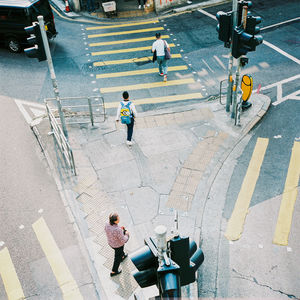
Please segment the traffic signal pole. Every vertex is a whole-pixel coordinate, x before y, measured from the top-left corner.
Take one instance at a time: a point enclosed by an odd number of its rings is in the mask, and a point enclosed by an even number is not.
[[[230,112],[230,106],[232,102],[232,98],[233,80],[232,75],[233,63],[232,48],[232,44],[231,42],[230,53],[229,62],[228,71],[229,69],[228,76],[228,84],[227,91],[226,108],[226,112]],[[232,4],[233,18],[233,22],[231,30],[231,39],[232,41],[233,32],[233,28],[235,28],[237,24],[238,15],[237,11],[238,5],[238,0],[233,0]]]
[[[37,17],[39,24],[41,33],[48,64],[49,69],[51,77],[53,88],[53,89],[57,103],[59,114],[60,119],[63,131],[66,137],[67,138],[68,138],[68,134],[64,117],[62,110],[61,99],[60,101],[59,91],[58,87],[55,73],[53,65],[52,58],[49,46],[47,35],[45,29],[44,21],[43,16],[39,16]]]
[[[240,74],[241,64],[241,58],[240,56],[237,60],[237,66],[235,78],[235,82],[233,86],[233,102],[232,109],[231,118],[235,118],[237,102],[237,98]],[[244,28],[246,28],[247,14],[248,7],[246,6],[247,5],[243,6],[242,20],[242,24]],[[237,18],[238,17],[234,18],[236,21],[237,23]],[[234,13],[236,13],[236,17],[237,16],[237,12]],[[236,0],[234,0],[235,3]]]

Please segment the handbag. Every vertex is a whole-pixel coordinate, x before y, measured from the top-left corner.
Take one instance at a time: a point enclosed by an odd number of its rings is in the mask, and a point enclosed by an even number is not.
[[[153,64],[157,59],[157,54],[156,49],[153,53],[153,60],[152,58]]]
[[[169,50],[166,45],[166,43],[164,40],[164,45],[165,59],[167,60],[171,59],[171,55]]]

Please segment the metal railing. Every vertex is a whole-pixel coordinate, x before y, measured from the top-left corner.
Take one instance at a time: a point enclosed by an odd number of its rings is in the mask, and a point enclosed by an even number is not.
[[[58,122],[55,116],[51,110],[47,102],[46,103],[46,108],[52,132],[51,130],[51,134],[52,133],[60,151],[66,163],[73,173],[76,175],[76,169],[72,150],[68,141],[64,134],[62,129],[58,123]]]
[[[226,86],[225,83],[227,83],[227,79],[223,79],[225,80],[220,81],[219,94],[219,101],[221,105],[225,105],[227,103],[222,103],[222,94],[224,94],[227,92],[227,88],[228,84]],[[225,91],[226,89],[226,92]]]
[[[104,101],[103,97],[99,96],[91,96],[87,97],[70,97],[60,98],[63,114],[67,124],[80,124],[91,123],[93,127],[95,123],[105,122],[106,114],[105,108]],[[51,107],[51,110],[56,118],[59,118],[56,107],[56,98],[49,98],[44,101],[49,104],[49,103],[54,104],[55,109]]]

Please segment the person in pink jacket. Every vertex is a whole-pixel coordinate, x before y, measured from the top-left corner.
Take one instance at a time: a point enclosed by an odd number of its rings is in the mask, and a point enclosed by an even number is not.
[[[119,215],[116,213],[111,213],[109,216],[109,221],[110,222],[105,225],[105,230],[109,246],[113,248],[115,252],[114,259],[113,268],[112,266],[112,271],[110,274],[111,277],[119,274],[122,272],[119,268],[120,263],[129,255],[124,253],[124,246],[127,241],[128,241],[129,237],[129,233],[125,228],[118,225],[120,220]]]

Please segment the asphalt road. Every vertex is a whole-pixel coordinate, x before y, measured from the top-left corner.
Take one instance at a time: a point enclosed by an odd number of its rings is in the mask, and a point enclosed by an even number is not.
[[[1,138],[0,153],[0,240],[0,290],[0,299],[19,299],[23,296],[32,299],[66,299],[69,291],[77,299],[98,299],[87,263],[87,259],[83,253],[72,224],[67,214],[65,206],[50,172],[44,157],[37,142],[16,105],[13,99],[1,96],[1,109],[0,134]]]

